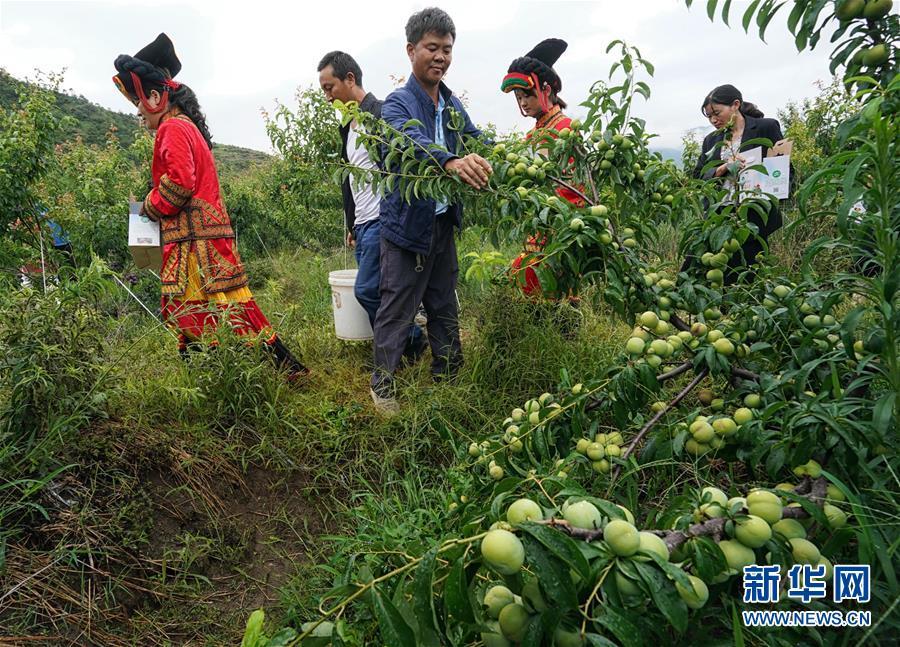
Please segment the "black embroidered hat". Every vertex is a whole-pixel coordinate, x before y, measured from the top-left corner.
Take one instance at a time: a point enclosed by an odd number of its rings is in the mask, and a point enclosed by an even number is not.
[[[156,39],[141,49],[133,56],[122,54],[115,59],[114,66],[118,73],[113,77],[113,81],[122,93],[136,106],[139,100],[147,107],[141,81],[152,82],[165,86],[164,97],[166,104],[168,89],[177,90],[180,84],[171,80],[183,69],[181,63],[177,56],[171,39],[164,33],[160,33]],[[150,110],[155,113],[161,110]]]

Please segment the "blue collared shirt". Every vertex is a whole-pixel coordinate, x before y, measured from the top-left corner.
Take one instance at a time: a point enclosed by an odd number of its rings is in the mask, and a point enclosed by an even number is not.
[[[438,96],[438,104],[435,116],[435,143],[441,147],[445,147],[445,136],[443,128],[443,112],[445,108],[445,101],[443,96],[439,91]],[[445,202],[436,202],[435,209],[435,215],[439,215],[445,213],[449,207],[449,203]]]
[[[439,89],[445,110],[452,108],[460,114],[465,124],[461,133],[451,130],[444,130],[441,116],[441,128],[436,130],[435,99],[424,91],[415,76],[411,75],[407,83],[390,94],[384,102],[382,116],[384,120],[394,128],[403,131],[415,144],[417,160],[429,159],[443,168],[447,162],[457,157],[452,151],[457,151],[461,134],[482,138],[481,132],[475,127],[462,104],[442,82]],[[383,238],[408,251],[426,255],[431,251],[432,235],[436,217],[436,201],[425,197],[406,196],[399,186],[383,196],[380,209],[381,233]],[[442,217],[452,217],[456,226],[461,228],[463,211],[462,203],[451,203]],[[442,137],[447,150],[441,150],[433,145],[439,141],[437,137]],[[421,125],[407,125],[410,120],[416,120]]]

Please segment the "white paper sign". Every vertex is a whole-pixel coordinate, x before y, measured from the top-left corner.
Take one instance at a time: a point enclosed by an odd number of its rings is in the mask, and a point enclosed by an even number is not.
[[[850,211],[849,216],[852,220],[858,224],[862,222],[864,216],[867,212],[865,208],[862,200],[858,200],[851,208]]]
[[[159,270],[162,262],[162,255],[159,224],[140,214],[141,203],[131,202],[129,206],[129,227],[128,238],[129,248],[136,266],[141,269],[148,268]]]
[[[779,199],[787,199],[789,196],[790,174],[790,156],[778,156],[776,157],[768,157],[762,161],[768,172],[767,177],[760,174],[762,178],[763,189],[766,193],[770,193]]]
[[[779,199],[787,199],[789,194],[790,174],[790,156],[786,155],[762,159],[761,148],[755,148],[740,154],[744,157],[746,167],[758,165],[764,166],[768,174],[753,170],[747,171],[742,174],[742,187],[748,191],[755,191],[773,195]]]

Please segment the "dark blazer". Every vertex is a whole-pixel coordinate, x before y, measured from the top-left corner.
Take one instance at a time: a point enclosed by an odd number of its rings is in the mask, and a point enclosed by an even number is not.
[[[351,187],[351,180],[349,175],[344,180],[342,184],[342,194],[345,219],[345,224],[349,232],[353,232],[355,221],[355,204]],[[359,106],[360,110],[371,114],[377,118],[381,118],[383,101],[379,100],[371,93],[367,93],[363,99]],[[347,148],[348,137],[350,128],[350,123],[340,126],[340,132],[342,144],[341,153],[341,158],[344,163],[348,163],[349,159]]]
[[[778,121],[770,118],[756,118],[745,115],[745,127],[742,137],[741,152],[756,147],[760,144],[747,145],[743,143],[758,138],[767,138],[774,144],[784,138]],[[721,148],[713,148],[724,140],[725,133],[720,130],[711,133],[705,137],[699,157],[693,173],[694,177],[708,179],[712,178],[715,171],[715,166],[703,173],[703,168],[710,159],[719,157]],[[762,145],[762,155],[764,159],[768,153],[769,147]]]
[[[744,115],[745,124],[740,151],[748,150],[761,145],[763,159],[767,156],[770,147],[759,144],[745,144],[753,139],[764,138],[769,140],[774,144],[784,138],[778,121],[770,118],[756,118]],[[705,137],[698,160],[693,173],[695,178],[712,179],[717,167],[713,166],[703,173],[703,167],[713,158],[719,158],[721,147],[715,146],[724,140],[725,135],[724,131],[714,131]],[[782,217],[780,211],[774,206],[764,224],[755,212],[750,215],[750,219],[759,227],[761,233],[764,238],[781,227],[782,223]]]
[[[446,102],[442,122],[444,132],[445,150],[433,148],[436,136],[435,127],[436,107],[432,99],[421,86],[412,73],[407,83],[394,91],[386,98],[383,108],[383,120],[394,128],[403,131],[418,145],[414,150],[417,158],[433,160],[442,167],[449,161],[460,156],[463,136],[481,137],[482,133],[475,127],[461,102],[444,83],[440,83],[439,90]],[[412,197],[408,203],[398,187],[384,196],[381,202],[380,219],[382,237],[402,248],[418,254],[429,255],[431,250],[436,204],[434,199]],[[451,204],[441,218],[452,218],[456,227],[461,227],[463,208],[461,204]],[[450,108],[460,113],[465,121],[461,134],[450,128]],[[417,120],[421,125],[406,124],[411,120]]]

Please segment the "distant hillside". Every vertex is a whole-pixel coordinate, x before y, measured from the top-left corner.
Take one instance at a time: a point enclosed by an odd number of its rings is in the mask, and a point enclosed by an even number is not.
[[[80,135],[83,141],[90,145],[104,145],[110,128],[114,127],[123,147],[131,144],[140,126],[138,118],[134,115],[113,111],[91,102],[83,96],[75,96],[56,92],[59,114],[76,118],[76,123],[65,128],[60,137],[60,141],[68,141]],[[270,156],[260,151],[224,144],[214,143],[214,151],[220,171],[239,173],[252,165],[267,160]],[[21,83],[0,67],[0,106],[9,107],[15,103],[17,95],[16,84]]]
[[[653,152],[658,152],[666,160],[670,160],[675,161],[676,165],[681,166],[682,160],[682,148],[662,147],[655,147],[651,146],[650,150]]]

